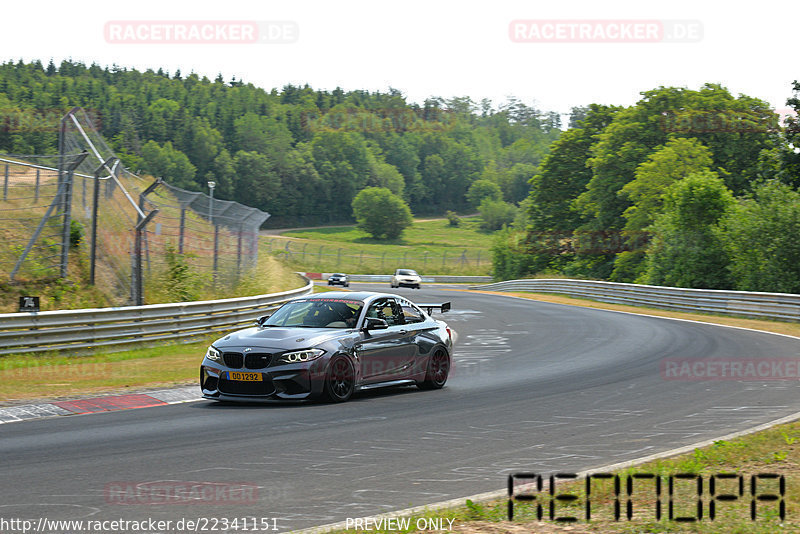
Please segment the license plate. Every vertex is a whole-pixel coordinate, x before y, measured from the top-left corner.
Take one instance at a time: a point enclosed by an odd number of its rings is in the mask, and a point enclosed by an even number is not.
[[[238,381],[247,381],[249,382],[262,381],[262,373],[244,372],[229,372],[229,380]]]

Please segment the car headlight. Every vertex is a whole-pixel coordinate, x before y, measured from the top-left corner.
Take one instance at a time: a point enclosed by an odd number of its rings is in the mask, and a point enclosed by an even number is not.
[[[318,358],[323,355],[325,351],[320,349],[308,349],[304,350],[289,352],[282,355],[278,358],[278,361],[284,363],[297,363],[310,361]]]
[[[222,362],[222,360],[221,353],[212,346],[210,346],[207,350],[206,354],[206,358],[212,361],[217,362]]]

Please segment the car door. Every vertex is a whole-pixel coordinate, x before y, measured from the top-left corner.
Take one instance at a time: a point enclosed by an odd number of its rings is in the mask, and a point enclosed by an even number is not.
[[[367,309],[366,317],[380,318],[387,322],[389,328],[382,330],[371,330],[365,333],[365,338],[356,346],[356,351],[360,364],[362,380],[366,383],[371,383],[402,379],[408,377],[416,356],[416,347],[414,343],[414,332],[410,331],[404,323],[404,318],[401,306],[392,298],[382,298],[373,302]]]

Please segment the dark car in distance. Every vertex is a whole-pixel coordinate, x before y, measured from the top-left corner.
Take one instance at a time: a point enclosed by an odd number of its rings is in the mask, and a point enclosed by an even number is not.
[[[297,298],[287,302],[271,314],[260,318],[255,326],[229,334],[216,341],[209,347],[200,367],[200,387],[205,398],[224,401],[299,400],[320,398],[335,402],[347,401],[356,391],[388,386],[415,385],[422,389],[437,389],[445,386],[450,370],[455,335],[445,322],[431,317],[433,310],[447,312],[451,303],[431,304],[415,304],[397,295],[373,292],[328,292]]]
[[[341,285],[344,287],[349,287],[349,278],[346,274],[340,273],[333,273],[327,278],[328,285]]]

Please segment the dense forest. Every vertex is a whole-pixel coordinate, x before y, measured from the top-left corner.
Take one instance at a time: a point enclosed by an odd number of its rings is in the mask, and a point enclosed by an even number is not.
[[[503,231],[494,248],[495,276],[502,279],[550,272],[568,276],[683,287],[800,293],[800,132],[796,112],[800,111],[800,83],[794,82],[787,104],[794,111],[784,123],[765,101],[743,95],[736,97],[720,85],[708,84],[698,90],[665,87],[643,92],[641,101],[627,108],[590,105],[580,119],[554,142],[532,180],[527,205],[527,222]]]
[[[486,231],[499,230],[493,250],[494,276],[503,279],[545,274],[684,287],[800,292],[800,128],[796,115],[783,123],[768,103],[753,96],[731,94],[725,87],[709,83],[698,89],[663,87],[645,91],[634,106],[618,107],[595,104],[574,108],[563,132],[559,114],[542,111],[512,98],[496,107],[489,101],[474,102],[468,97],[430,98],[421,104],[407,102],[400,91],[320,90],[289,85],[268,91],[239,80],[208,79],[197,75],[99,66],[64,60],[60,65],[17,62],[0,64],[0,151],[18,154],[43,154],[56,152],[58,118],[72,106],[82,106],[95,118],[96,125],[129,169],[163,177],[176,186],[205,192],[208,179],[217,182],[216,196],[268,210],[271,226],[314,225],[353,221],[352,200],[367,187],[383,187],[404,200],[416,215],[446,214],[457,224],[455,212],[480,211]],[[787,87],[787,108],[800,112],[800,82]]]
[[[353,221],[351,201],[359,191],[369,186],[386,187],[406,201],[415,215],[474,210],[466,195],[472,183],[488,176],[502,189],[503,202],[514,205],[528,195],[528,183],[552,141],[561,133],[559,114],[542,112],[513,98],[495,108],[488,100],[476,103],[467,97],[430,98],[421,105],[407,102],[399,91],[375,92],[342,90],[322,91],[288,85],[280,89],[265,90],[235,79],[229,81],[151,70],[143,72],[115,66],[108,68],[66,60],[59,65],[16,62],[0,64],[0,151],[18,154],[54,153],[57,145],[56,124],[61,115],[75,105],[85,108],[128,169],[162,177],[174,185],[205,192],[208,179],[217,182],[215,196],[257,207],[273,214],[267,226]]]

